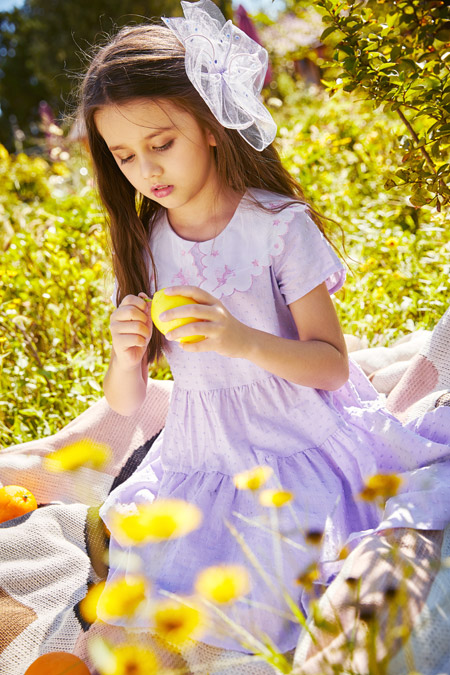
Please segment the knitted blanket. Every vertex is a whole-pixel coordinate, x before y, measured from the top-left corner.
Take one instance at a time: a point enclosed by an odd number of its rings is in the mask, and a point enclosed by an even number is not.
[[[105,533],[98,519],[98,508],[112,488],[124,480],[136,469],[164,424],[172,386],[172,382],[151,380],[148,385],[148,394],[140,410],[129,418],[113,413],[103,398],[52,436],[19,445],[0,451],[0,485],[23,485],[32,491],[40,505],[38,509],[19,518],[0,524],[0,674],[5,675],[23,675],[26,669],[39,655],[52,651],[75,652],[95,672],[86,646],[93,636],[100,635],[116,642],[123,639],[122,629],[97,622],[90,624],[80,615],[79,606],[90,584],[105,577],[107,569],[102,553],[105,547]],[[404,422],[436,406],[450,404],[450,309],[432,332],[420,331],[386,348],[365,349],[353,338],[347,337],[352,358],[360,365],[386,400],[387,407]],[[64,446],[85,438],[109,445],[112,452],[107,464],[98,469],[85,466],[71,472],[55,473],[48,471],[43,458]],[[164,667],[182,672],[235,674],[273,672],[266,666],[253,663],[228,666],[211,666],[212,650],[192,649],[189,657],[164,650],[155,638],[148,636]],[[417,614],[428,599],[438,569],[430,565],[427,574],[428,583],[423,583]],[[302,659],[315,658],[302,636]],[[433,541],[433,555],[439,559],[442,540]],[[333,588],[339,587],[339,576],[329,589],[333,603]],[[371,576],[367,574],[366,581],[370,593]],[[376,567],[371,558],[369,566],[372,570]],[[358,555],[359,546],[351,555]],[[304,672],[325,672],[313,669]]]

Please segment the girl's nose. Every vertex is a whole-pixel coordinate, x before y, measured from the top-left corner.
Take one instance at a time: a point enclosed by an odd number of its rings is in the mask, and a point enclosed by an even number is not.
[[[162,174],[162,169],[160,165],[149,157],[145,157],[141,160],[140,167],[142,177],[148,179],[154,176],[158,176]]]

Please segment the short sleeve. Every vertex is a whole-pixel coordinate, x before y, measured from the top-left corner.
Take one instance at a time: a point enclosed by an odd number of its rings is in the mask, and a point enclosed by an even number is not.
[[[282,236],[284,245],[281,253],[273,258],[273,268],[278,285],[285,300],[288,305],[306,294],[325,281],[330,294],[334,293],[340,289],[345,279],[345,268],[333,249],[315,223],[302,206],[290,208],[293,213],[293,217],[289,222],[287,230]]]

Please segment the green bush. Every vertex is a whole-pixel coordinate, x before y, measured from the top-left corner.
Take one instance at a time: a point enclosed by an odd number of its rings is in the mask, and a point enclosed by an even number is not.
[[[0,374],[3,396],[0,419],[2,443],[6,445],[49,434],[78,414],[101,394],[100,382],[104,371],[108,345],[106,332],[108,308],[106,284],[105,239],[102,227],[103,217],[92,198],[91,190],[75,167],[70,172],[66,165],[47,163],[43,158],[9,157],[3,148],[1,155],[0,172],[9,178],[2,185],[0,204],[2,238],[0,314],[1,366]]]
[[[344,229],[349,276],[347,283],[335,299],[344,331],[367,338],[370,345],[384,343],[418,328],[431,329],[443,314],[448,305],[450,261],[450,236],[446,221],[447,214],[428,207],[415,208],[407,191],[394,193],[385,190],[385,172],[401,165],[402,151],[396,145],[397,135],[401,133],[402,121],[392,112],[374,112],[370,101],[361,101],[355,96],[338,91],[330,100],[327,94],[314,87],[306,90],[293,86],[282,107],[276,108],[282,158],[288,169],[300,180],[308,196],[322,213],[337,220]],[[330,222],[330,233],[336,233],[335,241],[339,246],[339,229]]]
[[[401,162],[394,171],[385,171],[385,188],[390,189],[398,186],[408,189],[413,205],[431,204],[439,210],[450,201],[450,153],[450,6],[442,0],[369,0],[365,2],[333,0],[318,0],[313,4],[322,15],[325,28],[320,39],[333,48],[332,71],[326,76],[327,86],[331,92],[342,89],[373,101],[375,107],[380,106],[397,114],[403,125],[397,137],[397,147],[402,150]]]

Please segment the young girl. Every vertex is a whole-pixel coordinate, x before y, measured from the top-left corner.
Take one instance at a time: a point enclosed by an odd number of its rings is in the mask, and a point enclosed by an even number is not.
[[[82,107],[100,193],[109,215],[116,285],[111,323],[112,357],[103,387],[111,408],[125,416],[137,410],[145,398],[149,363],[163,351],[169,361],[175,381],[166,426],[134,474],[111,492],[100,513],[112,533],[111,550],[125,554],[109,573],[109,582],[133,568],[137,555],[152,582],[152,595],[162,589],[183,596],[192,594],[199,571],[214,564],[243,564],[253,580],[246,598],[228,610],[233,620],[258,637],[267,636],[282,653],[295,647],[300,630],[283,597],[283,587],[307,614],[307,597],[297,580],[316,558],[318,549],[309,542],[323,534],[319,557],[323,583],[333,578],[341,549],[352,534],[398,527],[441,530],[450,518],[449,498],[450,410],[440,407],[407,428],[387,412],[366,377],[348,360],[344,338],[330,297],[344,282],[344,268],[324,235],[319,216],[306,203],[300,187],[285,170],[273,145],[276,127],[258,98],[268,63],[266,51],[224,19],[211,0],[182,4],[186,18],[166,19],[164,24],[124,28],[94,58],[82,86]],[[162,497],[176,497],[197,505],[204,514],[202,525],[187,536],[156,546],[121,547],[114,534],[114,513],[132,513],[138,506]],[[233,476],[258,465],[273,470],[264,487],[290,491],[295,499],[277,512],[282,539],[275,547],[267,514],[252,491],[237,489]],[[149,299],[158,287],[170,294],[182,294],[198,302],[164,312],[162,321],[194,316],[195,321],[170,331],[164,339],[151,323]],[[388,500],[384,514],[375,503],[358,498],[369,475],[403,473],[399,494]],[[203,642],[223,648],[249,652],[231,632],[207,631]],[[261,574],[250,563],[228,525],[236,528],[263,570]],[[205,340],[180,344],[180,338],[201,334]],[[148,620],[138,625],[152,630]]]

